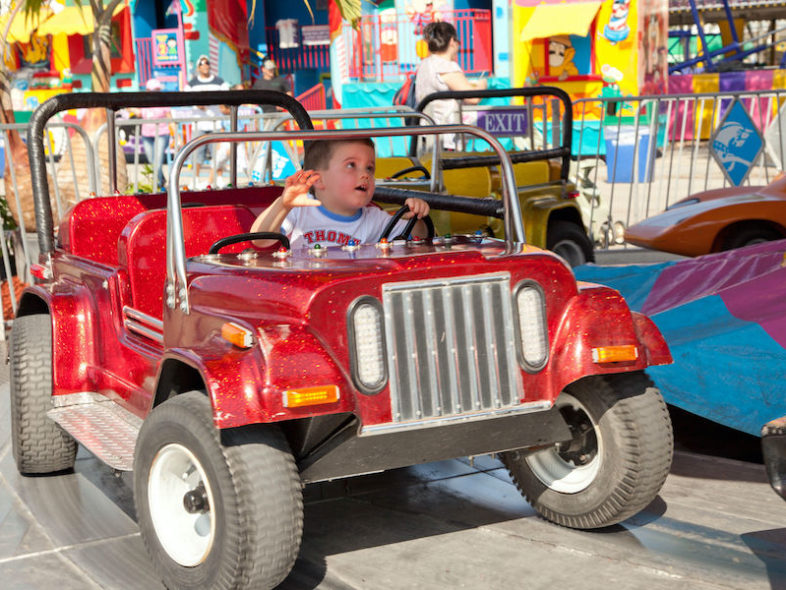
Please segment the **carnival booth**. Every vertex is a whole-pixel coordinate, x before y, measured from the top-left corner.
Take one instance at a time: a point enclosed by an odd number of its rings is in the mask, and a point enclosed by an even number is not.
[[[518,0],[513,0],[513,40],[511,80],[514,86],[541,84],[561,87],[575,100],[592,97],[663,94],[667,88],[668,0]]]
[[[12,63],[7,64],[12,72],[12,96],[15,110],[32,110],[42,102],[54,95],[75,90],[91,90],[90,74],[92,66],[92,35],[95,25],[91,7],[86,3],[78,4],[73,0],[61,0],[57,2],[50,2],[39,11],[26,15],[21,10],[10,24],[8,40],[12,43]],[[121,3],[114,10],[112,22],[111,84],[113,90],[129,88],[133,85],[134,71],[130,18],[126,3]]]

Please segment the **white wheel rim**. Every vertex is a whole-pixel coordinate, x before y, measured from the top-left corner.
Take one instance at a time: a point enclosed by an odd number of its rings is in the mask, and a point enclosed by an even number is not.
[[[575,397],[563,392],[557,400],[556,408],[570,406],[585,413],[593,423],[597,442],[597,451],[592,460],[583,465],[577,465],[564,459],[559,453],[555,446],[526,456],[526,460],[531,470],[542,483],[551,489],[561,493],[571,494],[581,492],[594,482],[602,465],[603,447],[603,442],[600,431],[588,411]]]
[[[185,567],[193,567],[203,563],[210,551],[214,541],[216,524],[212,508],[214,504],[211,486],[200,463],[190,450],[179,444],[169,444],[159,450],[152,462],[148,482],[148,500],[151,519],[160,544],[172,560]],[[204,486],[209,508],[205,512],[191,513],[184,507],[184,495],[198,486],[201,482]]]

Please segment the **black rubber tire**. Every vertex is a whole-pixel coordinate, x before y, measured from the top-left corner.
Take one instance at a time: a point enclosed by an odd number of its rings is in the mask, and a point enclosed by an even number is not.
[[[730,250],[768,241],[772,241],[784,238],[779,232],[772,228],[759,225],[752,224],[750,225],[745,225],[731,232],[726,238],[722,246],[722,250]]]
[[[637,513],[651,503],[661,488],[670,469],[673,452],[673,435],[669,413],[659,391],[643,372],[587,377],[568,386],[556,403],[571,396],[581,404],[594,429],[597,469],[589,471],[588,480],[572,491],[556,480],[547,485],[539,475],[547,471],[536,462],[556,456],[564,461],[564,455],[558,455],[555,446],[528,454],[523,451],[513,451],[501,454],[502,458],[520,492],[542,517],[563,526],[579,529],[592,529],[614,525]],[[578,472],[577,463],[565,461],[560,465]]]
[[[10,387],[13,454],[19,471],[23,474],[47,474],[73,468],[77,450],[77,442],[45,414],[52,406],[53,377],[52,372],[52,330],[50,315],[30,315],[16,318],[13,324],[10,343]]]
[[[193,391],[172,398],[153,410],[141,428],[135,449],[134,494],[138,521],[143,540],[155,570],[168,588],[211,589],[247,588],[273,588],[285,579],[293,566],[299,551],[303,525],[302,489],[298,472],[286,439],[276,426],[261,425],[219,432],[213,425],[210,402],[204,393]],[[203,469],[213,495],[210,511],[215,523],[213,542],[201,563],[193,566],[182,566],[169,555],[160,541],[151,515],[148,482],[154,459],[167,445],[181,445],[194,455]]]
[[[547,248],[563,257],[572,268],[595,260],[592,242],[583,227],[569,221],[561,220],[550,221],[547,231]]]

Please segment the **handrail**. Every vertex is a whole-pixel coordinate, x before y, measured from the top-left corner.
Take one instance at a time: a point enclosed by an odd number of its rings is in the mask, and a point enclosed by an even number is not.
[[[260,90],[243,90],[239,91],[102,93],[77,93],[56,95],[43,103],[31,115],[28,142],[38,240],[41,254],[46,255],[54,251],[54,229],[45,164],[44,145],[44,129],[49,119],[60,111],[81,108],[106,108],[110,113],[109,119],[114,122],[114,112],[124,108],[135,107],[142,108],[146,107],[207,106],[221,104],[230,105],[235,111],[241,104],[267,104],[283,108],[291,112],[301,129],[313,129],[308,112],[294,98],[279,92]],[[110,135],[108,144],[110,148],[110,168],[114,162],[115,137]]]
[[[180,172],[190,154],[204,144],[228,141],[283,141],[342,140],[392,136],[397,137],[416,135],[436,135],[448,133],[467,133],[485,140],[499,156],[502,180],[502,200],[505,213],[504,217],[506,240],[510,248],[526,241],[513,168],[504,148],[491,134],[477,127],[466,125],[448,125],[442,126],[399,127],[382,129],[324,130],[303,130],[284,132],[215,133],[201,136],[188,142],[176,156],[171,167],[168,189],[167,242],[167,259],[166,304],[170,309],[177,309],[186,314],[190,313],[185,262],[186,258],[184,240],[180,192],[178,182]],[[418,195],[428,202],[429,196],[426,192]]]

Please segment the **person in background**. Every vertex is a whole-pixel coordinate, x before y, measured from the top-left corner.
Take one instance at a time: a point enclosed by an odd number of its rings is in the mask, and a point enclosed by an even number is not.
[[[205,55],[201,55],[196,61],[197,72],[187,83],[185,91],[199,92],[215,90],[229,90],[229,85],[219,76],[211,73],[211,64],[209,58]],[[221,114],[218,106],[199,106],[198,108],[205,114],[205,120],[196,122],[192,140],[208,133],[214,132],[220,128],[217,119]],[[197,179],[199,178],[201,166],[207,154],[213,154],[209,144],[204,144],[195,150],[192,154],[194,165],[194,171]]]
[[[223,179],[223,173],[230,170],[231,142],[221,142],[217,144],[215,155],[215,165],[211,170],[209,183],[213,186],[221,188],[225,186]],[[254,122],[250,117],[256,114],[255,106],[243,104],[238,109],[237,131],[252,130]],[[249,175],[247,148],[246,142],[236,142],[237,165],[236,170],[238,178]],[[220,122],[221,130],[225,132],[231,132],[231,119],[222,119]],[[232,110],[228,105],[220,105],[219,108],[222,115],[229,118]],[[232,90],[245,90],[244,84],[236,84],[231,87]]]
[[[427,43],[430,55],[419,64],[416,74],[416,99],[418,103],[429,94],[442,91],[458,91],[483,89],[487,88],[487,81],[483,79],[468,80],[457,61],[460,45],[455,26],[446,22],[431,22],[424,29],[424,39]],[[426,108],[426,113],[432,116],[437,124],[461,124],[459,102],[453,99],[432,101]],[[442,145],[447,149],[455,149],[456,144],[455,136],[445,136]],[[477,104],[480,99],[464,99],[464,104]]]
[[[143,151],[148,161],[153,168],[154,180],[154,192],[160,189],[165,189],[166,184],[163,167],[166,157],[166,151],[170,143],[173,123],[160,122],[162,123],[142,123],[140,131]],[[146,119],[161,119],[170,117],[170,110],[165,107],[148,107],[141,110],[141,118]],[[145,85],[146,91],[157,92],[163,89],[162,83],[157,78],[149,78]]]
[[[274,60],[268,58],[264,60],[262,68],[262,77],[257,80],[253,85],[253,89],[258,90],[272,90],[281,92],[293,96],[292,90],[288,81],[280,74],[277,66]],[[261,105],[263,112],[273,112],[277,109],[270,105]]]

